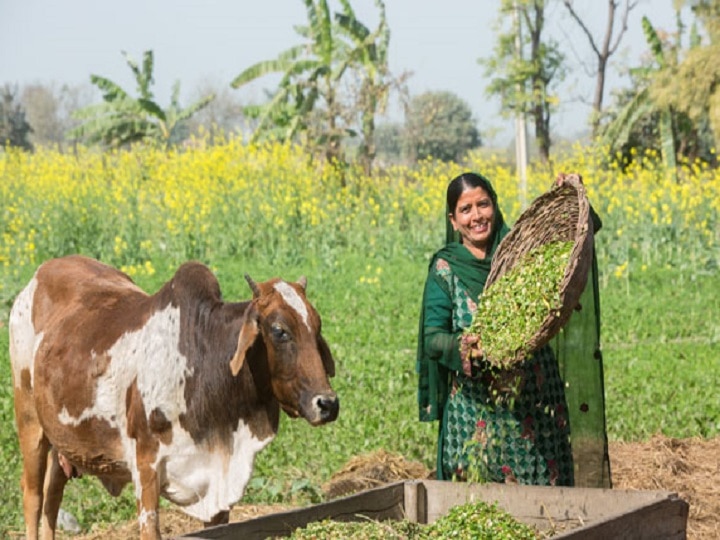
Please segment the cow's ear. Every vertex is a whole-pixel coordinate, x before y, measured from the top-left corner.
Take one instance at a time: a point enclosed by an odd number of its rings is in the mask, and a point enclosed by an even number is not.
[[[335,377],[335,365],[334,360],[327,343],[320,334],[318,337],[318,347],[321,357],[322,362],[327,375],[330,377]]]
[[[244,363],[246,353],[253,344],[259,333],[258,316],[254,304],[251,304],[245,314],[244,321],[239,334],[237,349],[229,364],[233,376],[236,376],[242,368]]]

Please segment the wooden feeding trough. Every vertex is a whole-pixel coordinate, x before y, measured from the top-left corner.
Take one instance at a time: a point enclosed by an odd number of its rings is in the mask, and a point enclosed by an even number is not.
[[[495,503],[519,521],[551,534],[554,539],[604,540],[609,539],[685,540],[689,505],[674,493],[665,491],[638,491],[585,488],[573,488],[444,482],[432,480],[411,480],[387,485],[328,502],[260,517],[250,520],[206,529],[183,536],[184,539],[259,540],[286,536],[312,522],[329,519],[337,521],[357,521],[361,519],[386,520],[407,520],[423,524],[431,523],[448,512],[451,507],[474,501]]]

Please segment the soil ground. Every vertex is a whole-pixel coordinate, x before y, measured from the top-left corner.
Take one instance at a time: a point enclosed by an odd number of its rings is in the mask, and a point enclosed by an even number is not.
[[[720,436],[709,441],[699,438],[675,439],[657,435],[648,441],[637,443],[610,443],[610,452],[613,483],[616,489],[661,490],[675,492],[690,505],[687,533],[688,540],[707,540],[720,538]],[[427,477],[429,472],[422,465],[405,461],[402,457],[382,452],[354,458],[323,488],[334,496],[399,480]],[[59,534],[60,540],[124,540],[137,537],[137,526],[135,520],[80,535]],[[175,509],[162,510],[161,519],[163,537],[172,537],[202,529],[202,524]],[[248,505],[238,504],[231,513],[231,521],[239,521],[289,509],[279,505]]]

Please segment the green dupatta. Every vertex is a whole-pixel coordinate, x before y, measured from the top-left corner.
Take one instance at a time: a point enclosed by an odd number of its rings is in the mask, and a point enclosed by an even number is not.
[[[433,279],[450,296],[446,283],[436,275],[433,269],[438,257],[448,262],[453,272],[468,290],[473,299],[477,299],[483,291],[490,269],[492,257],[500,242],[509,231],[497,201],[497,196],[491,184],[486,178],[482,177],[485,183],[484,189],[488,192],[495,208],[495,214],[493,226],[494,234],[487,257],[483,259],[476,258],[460,241],[459,233],[454,231],[449,219],[449,208],[446,214],[446,245],[433,255],[428,268],[428,279]],[[416,370],[418,374],[418,404],[420,421],[432,421],[442,419],[443,407],[449,393],[451,382],[449,370],[437,361],[430,358],[425,348],[424,310],[427,299],[424,293],[420,314],[416,362]]]
[[[565,382],[566,399],[568,404],[574,467],[575,485],[579,487],[593,487],[608,488],[612,487],[606,426],[603,359],[600,347],[600,304],[597,257],[593,247],[593,258],[587,284],[580,298],[580,309],[575,311],[561,331],[550,343],[558,361],[561,376]],[[591,207],[591,216],[595,233],[603,226],[600,219]]]

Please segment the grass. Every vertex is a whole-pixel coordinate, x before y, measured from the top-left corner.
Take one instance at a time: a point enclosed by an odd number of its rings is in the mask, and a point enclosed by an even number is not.
[[[418,313],[426,262],[403,257],[372,260],[357,254],[344,253],[331,263],[268,264],[226,260],[213,264],[227,299],[247,298],[250,292],[242,275],[247,272],[259,281],[277,274],[292,280],[303,274],[308,277],[308,295],[322,315],[324,331],[338,365],[333,384],[341,399],[341,414],[335,423],[318,428],[283,416],[277,439],[257,458],[254,476],[245,500],[259,502],[312,502],[320,499],[320,486],[351,457],[382,448],[433,466],[436,425],[417,422],[416,399],[415,350]],[[630,291],[622,280],[612,280],[602,289],[603,339],[605,354],[608,427],[610,439],[639,440],[659,431],[673,437],[710,436],[720,434],[720,407],[717,400],[707,400],[707,388],[719,379],[720,315],[716,291],[720,290],[720,273],[699,274],[690,280],[671,270],[650,270],[630,278]],[[0,521],[7,530],[22,531],[21,501],[18,483],[20,464],[13,423],[6,325],[0,331],[0,438]],[[115,521],[133,518],[135,510],[132,489],[126,487],[120,499],[111,499],[93,477],[69,483],[64,505],[86,528],[97,521]],[[152,292],[170,275],[159,270],[155,276],[137,281]]]
[[[639,273],[630,278],[629,289],[622,282],[603,290],[603,339],[605,360],[608,427],[611,438],[626,440],[642,440],[657,432],[676,437],[712,437],[720,434],[720,401],[712,398],[720,372],[720,310],[717,292],[720,288],[720,273],[704,272],[689,276],[672,268],[663,268]]]
[[[382,448],[434,467],[437,425],[417,421],[415,355],[418,314],[429,255],[442,241],[444,191],[448,181],[463,169],[486,172],[502,197],[502,210],[510,223],[520,214],[517,183],[510,167],[476,156],[463,165],[426,162],[412,170],[400,168],[369,179],[353,171],[340,179],[334,170],[309,161],[302,148],[273,145],[258,147],[232,142],[173,154],[146,149],[108,154],[82,150],[70,156],[44,150],[31,154],[9,152],[0,161],[0,538],[23,529],[19,483],[21,463],[15,434],[8,349],[7,315],[13,298],[43,259],[75,252],[93,255],[128,272],[146,290],[154,293],[184,259],[197,258],[211,264],[229,301],[250,297],[245,272],[258,281],[277,275],[290,279],[308,276],[308,294],[322,316],[324,332],[336,359],[337,371],[333,384],[341,399],[341,413],[336,423],[318,428],[283,416],[277,439],[259,455],[245,502],[313,502],[321,497],[321,485],[351,457]],[[719,378],[720,291],[720,171],[688,166],[682,169],[682,182],[670,182],[662,169],[643,159],[625,171],[605,169],[602,153],[580,150],[556,169],[583,171],[590,198],[605,224],[596,241],[600,266],[608,429],[613,440],[641,440],[657,432],[674,437],[712,437],[720,434],[720,405],[714,396]],[[69,483],[63,505],[87,529],[94,523],[123,521],[135,516],[134,494],[128,486],[119,499],[110,499],[96,479],[89,477]],[[546,170],[531,168],[529,176],[530,197],[545,191],[551,181]]]

